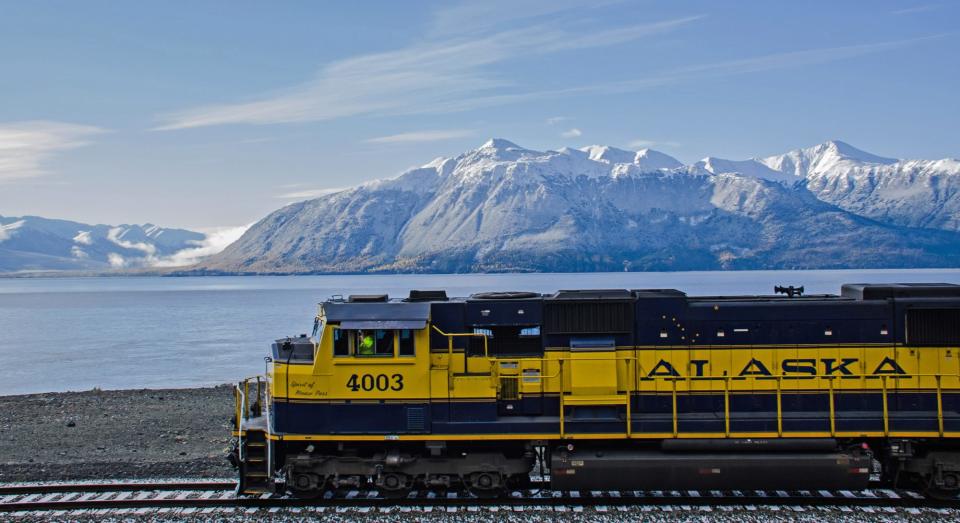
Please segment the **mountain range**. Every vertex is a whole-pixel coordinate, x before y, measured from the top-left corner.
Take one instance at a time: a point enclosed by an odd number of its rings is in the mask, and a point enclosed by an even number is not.
[[[202,248],[207,237],[205,234],[179,229],[163,228],[152,224],[136,225],[91,225],[69,221],[43,218],[34,216],[12,217],[0,216],[0,272],[53,271],[100,271],[178,265],[195,261],[189,254]]]
[[[258,222],[224,250],[185,270],[183,274],[656,270],[929,267],[960,267],[960,160],[898,160],[876,156],[837,140],[779,155],[740,161],[709,157],[690,165],[651,149],[632,151],[603,146],[547,151],[530,150],[503,139],[491,139],[478,148],[451,158],[440,158],[390,179],[379,180],[278,209]]]

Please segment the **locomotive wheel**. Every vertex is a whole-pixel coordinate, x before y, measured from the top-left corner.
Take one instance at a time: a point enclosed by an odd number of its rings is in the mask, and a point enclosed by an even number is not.
[[[292,483],[288,485],[288,489],[293,496],[299,499],[317,499],[323,494],[325,482],[322,478],[314,474],[297,474],[293,479]]]
[[[381,476],[377,482],[377,486],[383,496],[389,499],[401,499],[406,497],[411,491],[411,481],[408,475],[400,473],[388,473]]]
[[[924,494],[934,499],[941,500],[956,500],[960,494],[960,477],[955,473],[943,473],[941,480],[941,486],[934,486],[930,485],[924,490]]]
[[[477,497],[487,499],[499,497],[503,494],[504,490],[503,478],[499,472],[474,472],[469,475],[469,491]]]

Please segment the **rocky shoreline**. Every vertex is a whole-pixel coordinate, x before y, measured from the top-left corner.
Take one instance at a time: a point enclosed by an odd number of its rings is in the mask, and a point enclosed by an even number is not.
[[[230,423],[234,406],[232,387],[225,386],[191,389],[92,390],[80,392],[48,393],[0,397],[0,482],[169,478],[228,478],[236,474],[225,459],[230,443]]]

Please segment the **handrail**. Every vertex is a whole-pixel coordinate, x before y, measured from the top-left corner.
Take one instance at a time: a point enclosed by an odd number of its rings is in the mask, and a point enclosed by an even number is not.
[[[431,328],[441,335],[448,338],[448,354],[452,356],[453,352],[453,338],[458,337],[482,337],[484,341],[484,357],[489,359],[488,342],[488,337],[486,334],[476,333],[446,333],[436,326],[431,324]]]
[[[243,463],[243,417],[242,413],[245,409],[246,397],[245,392],[239,383],[236,388],[235,398],[236,402],[238,450],[238,457],[240,462]],[[243,382],[245,388],[246,381]]]

